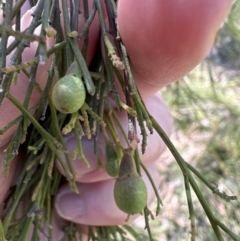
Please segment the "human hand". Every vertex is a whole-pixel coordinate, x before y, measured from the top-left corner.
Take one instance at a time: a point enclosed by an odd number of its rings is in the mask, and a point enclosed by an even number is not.
[[[199,63],[208,53],[214,40],[215,34],[230,8],[231,1],[222,0],[216,1],[212,0],[158,1],[138,1],[137,5],[133,0],[118,0],[118,20],[121,37],[127,49],[136,83],[143,97],[150,112],[162,126],[166,133],[170,134],[172,120],[168,110],[162,99],[154,94],[162,87],[181,78]],[[126,215],[118,210],[112,197],[114,181],[104,172],[98,172],[95,158],[92,154],[92,141],[83,140],[84,152],[91,163],[91,168],[87,169],[77,160],[72,163],[77,175],[78,186],[81,191],[80,195],[72,194],[67,185],[62,187],[56,197],[55,204],[57,214],[68,220],[88,225],[111,225],[124,223]],[[164,145],[158,135],[149,135],[146,154],[142,156],[142,160],[148,166],[157,183],[158,176],[153,164],[162,157],[160,157],[164,149]],[[0,196],[0,202],[2,203],[18,169],[18,165],[23,157],[19,155],[14,160],[11,167],[10,175],[7,179],[3,178],[3,168],[0,169],[1,174],[0,181],[1,185]],[[0,110],[0,128],[4,127],[7,123],[17,117],[20,113],[8,100],[4,100]],[[25,76],[20,74],[17,85],[11,88],[11,94],[22,102],[26,93],[26,87],[29,81]],[[91,41],[88,56],[88,63],[92,59],[99,31],[98,22],[96,18],[90,30]],[[0,137],[1,157],[4,161],[4,150],[16,129],[16,125]],[[43,66],[38,67],[37,82],[44,87],[51,59]],[[24,50],[23,61],[31,60],[35,53],[37,44],[32,42],[30,47]],[[23,16],[21,24],[23,28],[27,27],[32,13],[28,12]],[[35,105],[40,97],[36,90],[31,97],[30,107]],[[74,149],[74,139],[69,135],[66,139],[70,151]],[[119,117],[127,128],[127,118],[120,112]],[[154,196],[149,187],[149,201]],[[53,45],[53,40],[48,38],[48,46]],[[10,54],[6,65],[10,65]],[[83,25],[83,18],[79,20]]]

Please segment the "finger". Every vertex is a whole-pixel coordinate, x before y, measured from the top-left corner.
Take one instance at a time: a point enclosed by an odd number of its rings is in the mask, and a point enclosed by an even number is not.
[[[72,161],[73,168],[76,174],[76,181],[81,182],[93,182],[105,180],[112,178],[106,173],[105,168],[106,155],[105,150],[105,141],[103,135],[100,134],[98,138],[97,148],[98,148],[100,157],[103,165],[103,169],[104,170],[100,171],[97,159],[93,151],[94,149],[94,141],[86,138],[82,138],[83,151],[87,159],[90,163],[90,168],[86,168],[86,167],[82,160],[78,159]],[[172,125],[172,118],[168,108],[163,100],[157,93],[156,95],[146,100],[146,105],[150,113],[162,127],[169,136],[171,131]],[[150,165],[157,160],[164,150],[165,149],[165,145],[163,141],[155,131],[152,135],[148,133],[147,142],[147,146],[145,154],[140,156],[145,165]],[[76,148],[76,136],[72,133],[66,137],[66,145],[71,155]],[[127,133],[128,123],[127,115],[123,112],[119,112],[118,115],[121,123],[126,133]],[[121,143],[125,143],[124,138],[119,128],[117,128],[119,138]],[[58,161],[57,166],[61,173],[65,174]],[[141,153],[141,145],[139,143],[139,153]],[[138,133],[141,132],[138,126]],[[141,142],[142,136],[139,137]]]
[[[0,107],[0,117],[1,115],[0,124],[0,129],[4,128],[8,123],[18,117],[21,113],[9,100],[5,98],[2,103]],[[29,82],[29,78],[21,71],[18,76],[17,84],[11,86],[10,90],[10,94],[14,96],[22,104],[26,95],[27,89]],[[95,18],[89,30],[89,47],[87,53],[87,62],[89,63],[93,56],[97,42],[99,31],[99,27],[98,23],[97,18]],[[36,77],[36,81],[42,89],[44,88],[48,75],[48,71],[51,64],[52,59],[51,57],[46,60],[46,63],[43,65],[38,65]],[[30,61],[34,56],[36,52],[38,46],[38,42],[32,42],[29,47],[25,49],[22,55],[22,62]],[[0,147],[5,145],[10,139],[15,132],[17,127],[15,124],[14,126],[9,129],[2,135],[0,135]],[[34,12],[35,7],[26,12],[23,16],[21,20],[21,29],[23,30],[28,27],[32,20],[32,15]],[[37,104],[37,103],[40,98],[40,94],[36,88],[34,88],[31,96],[28,108],[30,108]],[[85,21],[83,14],[79,14],[79,29],[82,28]],[[47,38],[46,44],[48,50],[54,43],[54,38]],[[11,66],[11,58],[14,54],[12,53],[7,56],[7,66]],[[41,30],[41,26],[39,26],[34,33],[39,36]],[[10,37],[8,44],[10,44],[15,38]],[[83,41],[79,41],[79,47],[81,48]]]
[[[180,0],[172,0],[166,1],[164,0],[138,1],[138,5],[134,0],[118,0],[118,20],[120,35],[127,49],[135,79],[141,92],[144,96],[148,96],[156,92],[162,87],[181,78],[196,66],[208,53],[213,43],[217,31],[229,11],[232,0]]]
[[[82,183],[78,184],[80,194],[76,194],[71,191],[67,185],[63,186],[60,190],[55,199],[55,205],[56,211],[59,216],[67,220],[82,224],[89,225],[115,225],[124,224],[127,216],[127,214],[120,211],[116,205],[114,200],[113,191],[115,180],[109,180],[95,183]],[[152,202],[154,198],[154,192],[152,187],[148,179],[143,172],[143,178],[147,186],[148,194],[148,203]],[[157,170],[155,164],[148,168],[151,175],[157,186],[159,185],[159,174]],[[139,215],[130,216],[132,221]]]

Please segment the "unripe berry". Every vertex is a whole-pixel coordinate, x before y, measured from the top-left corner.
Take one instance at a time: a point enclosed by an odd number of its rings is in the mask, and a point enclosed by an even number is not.
[[[119,162],[117,154],[115,149],[114,148],[113,144],[109,141],[107,141],[106,144],[106,150],[105,148],[106,156],[106,166],[105,164],[106,171],[109,175],[113,177],[117,177],[119,172]]]
[[[137,172],[135,165],[134,160],[131,154],[125,153],[123,157],[120,165],[119,176],[116,181],[114,187],[114,198],[116,203],[120,210],[130,215],[136,214],[141,212],[147,204],[147,190],[146,186],[144,182]]]
[[[86,92],[85,88],[81,79],[72,75],[67,75],[63,77],[55,84],[55,85],[52,92],[52,100],[54,105],[57,110],[61,112],[66,114],[71,113],[73,113],[79,110],[82,106],[85,101],[86,96]]]

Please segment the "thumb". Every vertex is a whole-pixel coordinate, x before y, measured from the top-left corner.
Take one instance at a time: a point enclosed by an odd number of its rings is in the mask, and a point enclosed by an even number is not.
[[[120,35],[127,49],[129,55],[134,76],[140,90],[145,95],[150,95],[156,92],[162,87],[181,78],[194,68],[208,53],[213,43],[217,31],[227,14],[231,6],[232,0],[173,0],[155,0],[147,1],[141,0],[137,3],[133,0],[118,0],[118,20]]]

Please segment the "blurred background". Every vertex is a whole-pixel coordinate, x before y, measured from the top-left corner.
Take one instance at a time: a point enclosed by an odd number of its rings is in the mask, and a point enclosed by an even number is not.
[[[208,181],[222,192],[228,195],[235,195],[240,198],[240,0],[236,0],[230,15],[220,30],[209,56],[187,76],[182,80],[161,90],[161,93],[169,106],[175,121],[171,140],[185,160],[195,167]],[[160,216],[151,222],[152,230],[158,241],[184,241],[191,240],[189,215],[182,172],[173,157],[166,152],[165,157],[159,164],[162,181],[160,188],[160,194],[164,205],[161,210]],[[200,181],[196,178],[200,189],[213,213],[229,228],[240,237],[240,199],[229,201],[224,200],[214,194]],[[216,241],[216,237],[198,200],[192,191],[196,220],[196,228],[197,234],[196,241]],[[144,220],[140,219],[136,224],[137,228],[141,231],[144,226]],[[228,235],[223,234],[224,240],[232,240]],[[143,240],[148,240],[147,235],[143,233]],[[155,206],[153,203],[153,211]]]

